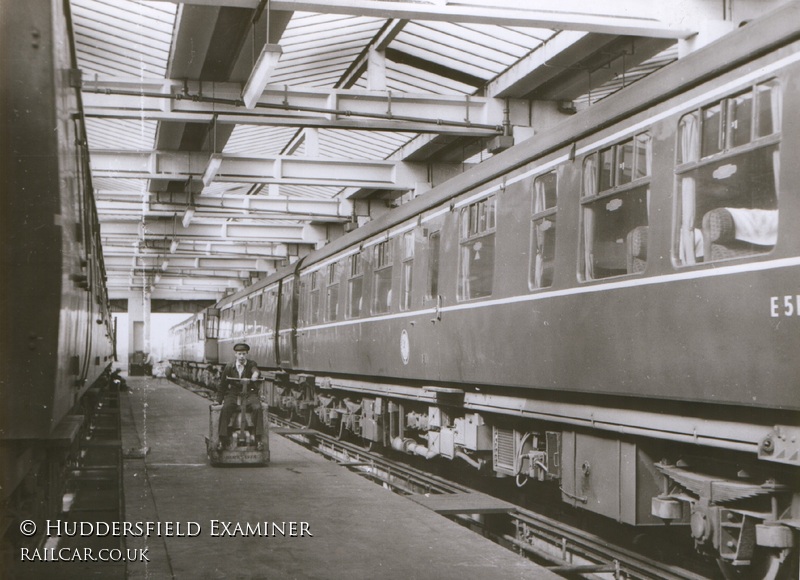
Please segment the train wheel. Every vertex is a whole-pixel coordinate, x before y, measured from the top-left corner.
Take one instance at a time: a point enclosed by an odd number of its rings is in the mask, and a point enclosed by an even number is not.
[[[307,410],[306,427],[309,429],[315,429],[319,427],[319,419],[314,411],[314,409],[308,406]]]
[[[728,580],[756,579],[763,580],[781,580],[796,576],[792,576],[792,568],[798,567],[792,565],[793,560],[797,560],[797,556],[793,551],[789,552],[776,550],[760,550],[750,566],[735,566],[727,561],[718,559],[717,563],[724,577]]]
[[[340,414],[338,421],[338,428],[336,436],[335,436],[337,440],[343,440],[346,435],[345,426],[345,422]]]

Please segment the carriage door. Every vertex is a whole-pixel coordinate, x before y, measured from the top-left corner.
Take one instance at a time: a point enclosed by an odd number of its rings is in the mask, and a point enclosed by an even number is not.
[[[290,277],[283,280],[280,287],[278,327],[278,359],[281,367],[290,368],[293,366],[294,356],[294,341],[296,321],[293,315],[295,310],[293,306],[295,300],[294,285],[294,277]]]

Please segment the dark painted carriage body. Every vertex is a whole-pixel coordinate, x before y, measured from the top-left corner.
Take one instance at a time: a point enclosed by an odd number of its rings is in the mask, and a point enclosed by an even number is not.
[[[0,351],[4,356],[0,368],[0,465],[1,481],[0,504],[4,523],[2,547],[10,555],[9,546],[23,540],[34,542],[42,537],[24,538],[16,533],[17,523],[26,518],[38,521],[58,516],[70,469],[81,465],[80,442],[88,431],[95,396],[85,396],[89,390],[106,384],[107,372],[113,361],[114,328],[108,305],[98,222],[89,172],[88,150],[81,112],[80,76],[72,50],[68,2],[7,2],[0,20],[4,75],[0,110],[4,116],[3,162],[4,208],[0,213],[0,235],[2,239],[2,293],[0,297]]]
[[[800,372],[795,354],[800,346],[796,300],[800,233],[792,224],[800,203],[791,186],[800,179],[796,153],[800,144],[800,67],[797,62],[797,32],[785,25],[774,40],[781,48],[765,47],[758,30],[728,37],[492,159],[250,287],[221,300],[220,363],[231,359],[230,346],[241,339],[252,343],[252,357],[266,368],[371,377],[388,382],[490,385],[537,391],[586,393],[789,410],[800,409],[795,385]],[[683,115],[769,80],[777,83],[783,123],[770,138],[777,153],[775,195],[780,222],[777,243],[756,255],[687,265],[677,259],[678,122]],[[645,130],[652,140],[652,169],[644,183],[649,189],[646,266],[638,271],[589,280],[583,265],[582,163],[588,156]],[[497,201],[492,292],[485,297],[462,301],[457,297],[461,211],[490,192]],[[542,288],[530,287],[533,180],[551,171],[556,172],[558,185],[556,249],[551,264],[552,284]],[[390,308],[375,312],[375,245],[389,239],[392,274]],[[403,249],[400,242],[405,231],[414,237],[411,297],[406,309],[401,307]],[[348,257],[360,252],[362,302],[359,315],[350,317]],[[337,263],[338,311],[335,320],[325,316],[328,265]],[[430,296],[430,234],[440,232],[438,293]],[[312,272],[319,276],[319,298],[312,298]],[[738,163],[723,154],[717,164]],[[738,158],[745,173],[748,160]]]
[[[604,103],[577,117],[462,176],[304,260],[298,270],[300,285],[295,368],[303,371],[336,373],[424,383],[498,385],[516,388],[761,407],[767,409],[800,409],[797,386],[800,317],[785,314],[783,296],[795,296],[800,275],[800,232],[791,225],[800,208],[800,200],[790,189],[800,176],[797,161],[800,68],[792,57],[799,49],[794,45],[746,64],[594,132],[586,131],[586,119],[605,118]],[[728,91],[732,94],[768,79],[776,79],[781,90],[783,129],[779,134],[778,210],[781,224],[775,246],[759,255],[681,266],[676,257],[676,148],[678,121],[685,113],[729,95],[716,89],[762,68],[770,71]],[[642,271],[586,281],[581,264],[581,167],[586,156],[634,131],[647,130],[653,138],[646,268]],[[457,299],[460,212],[469,199],[494,189],[496,198],[494,283],[491,296],[471,300]],[[529,285],[533,180],[550,169],[558,172],[558,224],[552,286],[532,290]],[[331,259],[339,262],[339,314],[336,320],[310,322],[310,271],[324,272]],[[370,312],[375,266],[371,250],[388,235],[393,244],[392,308],[377,315]],[[360,248],[363,263],[362,316],[348,318],[348,255]],[[399,240],[405,228],[415,237],[411,308],[400,310],[402,249]],[[429,233],[441,231],[439,297],[426,296]],[[682,75],[667,72],[630,89],[629,100],[614,100],[615,106],[632,109],[640,96]],[[292,369],[284,341],[279,367]],[[404,363],[401,346],[403,333],[408,337],[408,360]],[[261,363],[271,367],[274,354],[269,350]],[[570,159],[570,150],[587,151]],[[552,152],[537,156],[554,144]],[[773,303],[778,296],[780,315]]]
[[[71,50],[71,40],[61,2],[22,3],[3,13],[3,36],[7,81],[4,92],[7,138],[5,144],[6,208],[3,214],[3,351],[7,358],[2,366],[2,440],[47,439],[84,393],[111,364],[113,330],[109,314],[99,230],[88,169],[88,152],[80,112],[79,76]]]

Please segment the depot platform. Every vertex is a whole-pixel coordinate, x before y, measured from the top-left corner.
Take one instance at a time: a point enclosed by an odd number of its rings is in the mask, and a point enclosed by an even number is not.
[[[270,440],[271,460],[268,467],[211,467],[207,461],[204,437],[208,428],[209,401],[163,378],[131,377],[121,399],[124,470],[125,522],[160,522],[161,535],[126,537],[127,549],[146,549],[149,562],[127,562],[127,576],[136,579],[186,578],[355,579],[365,578],[448,579],[532,579],[559,578],[554,574],[410,500],[397,495],[283,437],[272,434]]]

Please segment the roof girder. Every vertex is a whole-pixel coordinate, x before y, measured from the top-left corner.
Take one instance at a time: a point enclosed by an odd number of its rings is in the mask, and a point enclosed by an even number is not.
[[[345,187],[367,187],[375,189],[404,190],[413,189],[416,183],[427,179],[427,165],[420,163],[407,163],[386,161],[297,157],[247,158],[215,154],[221,164],[214,177],[214,182],[310,185]],[[91,153],[91,168],[94,176],[105,178],[167,180],[183,181],[200,179],[209,161],[209,155],[201,152],[143,152],[98,150]]]
[[[504,121],[486,99],[481,97],[399,93],[345,89],[294,88],[271,86],[264,91],[254,112],[245,109],[240,97],[241,87],[235,83],[209,83],[169,81],[159,83],[132,77],[125,79],[95,78],[84,81],[83,98],[86,117],[105,118],[146,119],[165,121],[260,125],[317,127],[467,134],[482,136],[496,134]]]
[[[269,0],[270,11],[307,12],[377,17],[381,18],[486,24],[507,26],[545,28],[680,39],[690,37],[694,32],[660,20],[647,2],[624,2],[624,9],[618,14],[608,14],[608,7],[602,7],[602,3],[565,3],[560,10],[553,10],[552,4],[528,0],[524,7],[496,6],[481,6],[434,4],[372,0]],[[213,4],[254,8],[258,6],[257,0],[220,0]],[[209,5],[211,0],[180,0],[183,4],[194,5]],[[179,0],[165,0],[175,2]]]

